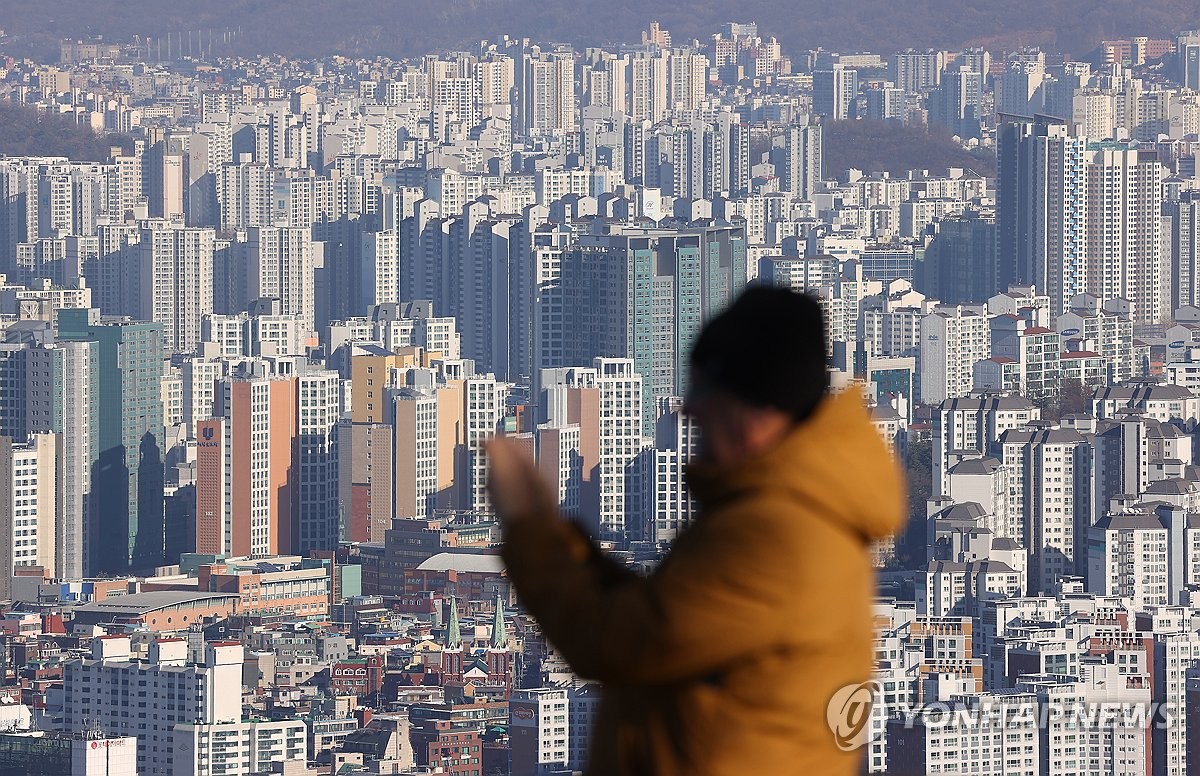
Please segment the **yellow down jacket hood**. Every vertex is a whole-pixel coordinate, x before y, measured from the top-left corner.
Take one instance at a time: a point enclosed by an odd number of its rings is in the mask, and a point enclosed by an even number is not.
[[[592,735],[587,773],[716,776],[783,774],[846,776],[857,772],[863,752],[840,752],[825,717],[830,699],[839,689],[870,680],[873,643],[871,608],[874,586],[869,544],[898,530],[906,512],[902,476],[876,432],[857,393],[829,395],[813,415],[768,452],[730,470],[695,464],[687,475],[700,515],[676,540],[663,564],[646,578],[613,564],[573,525],[548,508],[508,522],[503,557],[521,601],[578,674],[604,684],[601,705]]]

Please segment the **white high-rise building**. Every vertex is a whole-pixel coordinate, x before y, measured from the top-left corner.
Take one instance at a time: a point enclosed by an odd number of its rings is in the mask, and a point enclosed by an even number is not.
[[[60,435],[61,457],[58,488],[58,507],[55,567],[63,579],[79,579],[88,574],[88,545],[91,532],[96,529],[92,514],[91,487],[92,469],[97,455],[98,411],[98,371],[96,367],[97,347],[95,342],[65,342],[32,347],[26,351],[26,428],[32,434],[56,433]]]
[[[11,437],[0,436],[0,595],[9,599],[11,578],[17,566],[40,566],[55,575],[57,571],[56,533],[59,516],[58,466],[61,460],[60,437],[54,433],[31,434],[27,443],[15,444]]]
[[[468,463],[467,473],[468,477],[467,490],[469,509],[488,510],[490,503],[487,492],[487,463],[483,445],[500,431],[507,408],[506,404],[510,385],[497,379],[493,374],[470,376],[465,380],[464,438]]]
[[[705,55],[688,49],[674,49],[668,54],[667,61],[668,102],[670,109],[680,111],[692,111],[700,108],[704,100],[708,77],[708,60]]]
[[[304,767],[308,758],[308,725],[301,720],[286,720],[270,721],[265,719],[217,724],[180,724],[175,727],[173,735],[173,775],[178,776],[246,776],[262,773],[272,773],[276,763],[292,762]]]
[[[570,761],[569,738],[570,717],[568,689],[544,687],[533,689],[514,690],[509,700],[511,732],[511,765],[514,772],[535,776],[570,771],[575,764]]]
[[[94,637],[90,657],[67,661],[64,667],[63,728],[76,733],[97,726],[110,733],[137,737],[139,774],[177,774],[249,776],[270,767],[269,762],[307,758],[307,728],[303,722],[245,723],[242,718],[241,685],[244,651],[239,642],[208,642],[202,663],[190,663],[187,639],[163,637],[151,643],[147,661],[135,659],[128,635]]]
[[[523,271],[530,279],[529,301],[522,303],[515,327],[523,336],[511,342],[516,349],[528,349],[528,355],[525,359],[518,358],[518,365],[530,364],[531,375],[536,379],[543,369],[565,366],[567,333],[562,322],[568,319],[565,304],[566,292],[562,285],[563,255],[572,238],[571,230],[549,222],[549,213],[539,213],[540,208],[534,207],[527,212],[521,249],[528,253],[522,257]]]
[[[1186,89],[1200,90],[1200,30],[1183,31],[1177,39],[1176,52],[1178,80]]]
[[[510,106],[511,94],[514,82],[514,61],[510,56],[492,55],[491,57],[475,65],[475,74],[482,107],[486,113],[493,113],[498,109],[502,108],[501,116],[507,117]]]
[[[683,413],[682,400],[676,397],[664,397],[657,401],[658,416],[656,421],[653,454],[653,472],[647,472],[647,483],[649,491],[648,506],[652,509],[650,539],[658,543],[668,544],[693,520],[695,506],[685,482],[686,465],[697,454],[699,430],[692,419]]]
[[[669,106],[667,102],[668,89],[667,80],[667,56],[664,52],[656,55],[638,53],[626,56],[624,68],[624,84],[628,101],[625,107],[625,112],[633,123],[645,121],[655,124],[663,119]]]
[[[213,312],[213,265],[215,232],[210,228],[192,228],[165,221],[146,221],[141,229],[139,319],[163,323],[165,348],[171,353],[188,353],[194,351],[200,339],[202,315]]]
[[[636,527],[631,525],[630,515],[640,515],[640,488],[636,487],[635,462],[644,446],[642,434],[642,376],[635,372],[633,359],[597,358],[593,361],[596,384],[600,393],[600,447],[599,514],[601,535],[610,536],[625,534]]]
[[[1183,193],[1175,207],[1173,222],[1171,272],[1173,297],[1172,311],[1185,305],[1200,306],[1200,192],[1188,191]],[[1196,47],[1200,53],[1200,40]]]
[[[1069,309],[1056,319],[1055,328],[1065,344],[1087,342],[1089,347],[1108,361],[1108,383],[1123,383],[1138,373],[1137,354],[1133,344],[1134,322],[1129,313],[1129,302],[1123,299],[1103,299],[1091,294],[1080,294],[1069,300]]]
[[[151,644],[148,664],[134,659],[129,636],[103,636],[92,639],[90,657],[67,661],[64,667],[64,729],[77,732],[98,725],[111,734],[137,736],[139,773],[174,773],[171,753],[172,731],[176,724],[236,722],[241,720],[241,675],[244,651],[240,644],[219,642],[206,645],[204,664],[189,664],[187,640],[179,638],[161,639]]]
[[[140,291],[139,252],[140,229],[134,224],[100,224],[97,230],[96,260],[84,264],[84,271],[88,286],[93,290],[93,305],[110,315],[135,315],[139,314],[138,297]]]
[[[393,426],[395,430],[394,512],[398,518],[431,518],[436,505],[439,481],[438,462],[438,401],[435,385],[426,386],[400,388],[393,396]]]
[[[647,442],[642,435],[642,375],[634,371],[633,359],[595,358],[591,367],[576,367],[544,370],[540,378],[544,396],[546,417],[552,427],[579,425],[580,429],[581,512],[587,520],[592,521],[601,539],[624,541],[628,535],[641,533],[643,487],[639,462]]]
[[[480,82],[472,78],[440,78],[433,82],[431,93],[431,112],[436,113],[442,112],[450,114],[468,130],[479,124],[481,116],[480,105]]]
[[[586,765],[587,746],[594,715],[599,699],[598,685],[590,683],[576,683],[548,687],[514,690],[509,700],[511,772],[535,776],[580,770]]]
[[[1086,568],[1086,536],[1090,512],[1089,473],[1091,465],[1091,447],[1083,435],[1073,429],[1039,429],[1033,433],[1026,446],[1020,481],[1023,488],[1023,503],[1025,518],[1024,536],[1030,551],[1028,591],[1049,595],[1063,577],[1081,575]]]
[[[1044,767],[1038,776],[1072,776],[1083,773],[1101,773],[1116,776],[1142,776],[1149,771],[1150,755],[1145,726],[1134,712],[1137,708],[1150,709],[1151,691],[1143,676],[1130,677],[1124,665],[1091,662],[1080,665],[1080,677],[1055,674],[1031,675],[1018,683],[1018,690],[1035,693],[1047,723],[1040,733]]]
[[[785,168],[780,176],[782,188],[803,199],[810,199],[816,191],[817,186],[823,175],[823,142],[822,127],[816,124],[788,126],[785,131]]]
[[[946,52],[934,50],[920,51],[909,49],[894,55],[890,74],[892,83],[907,93],[921,94],[940,85],[942,74],[946,67]]]
[[[891,719],[887,726],[887,764],[890,773],[942,773],[942,764],[955,764],[957,772],[993,776],[1040,776],[1042,759],[1038,723],[1037,696],[1029,692],[998,691],[957,696],[933,708],[938,709],[931,717],[919,712],[913,720],[902,716]]]
[[[1000,124],[997,135],[998,170],[996,200],[999,263],[997,281],[1002,288],[1016,284],[1032,285],[1049,296],[1052,316],[1061,316],[1074,296],[1087,290],[1088,250],[1087,209],[1089,202],[1086,168],[1086,139],[1072,136],[1065,121],[1040,116],[1035,119],[1016,119]]]
[[[480,371],[493,372],[502,379],[515,379],[509,361],[512,351],[510,345],[511,325],[509,261],[513,249],[519,242],[520,230],[516,227],[517,217],[494,215],[489,204],[477,201],[467,205],[461,218],[453,220],[450,230],[452,260],[448,268],[449,304],[442,312],[456,318],[464,357],[473,359]]]
[[[246,249],[246,302],[261,298],[278,298],[280,314],[298,317],[306,333],[313,331],[315,310],[314,275],[314,251],[309,228],[275,226],[250,228],[247,232]],[[394,262],[390,269],[393,281],[399,274]],[[387,278],[387,273],[381,273],[380,277]]]
[[[338,540],[338,452],[336,448],[337,425],[341,412],[341,381],[337,372],[313,369],[301,371],[297,376],[297,468],[297,550],[302,553],[332,548]]]
[[[858,89],[858,79],[856,70],[845,67],[839,63],[835,63],[831,69],[813,71],[813,86],[812,107],[815,114],[826,117],[830,120],[837,121],[853,118],[853,109]]]
[[[950,456],[954,451],[969,450],[982,455],[993,454],[1006,430],[1021,428],[1031,421],[1040,419],[1040,410],[1025,398],[1018,396],[969,396],[947,400],[941,405],[934,417],[933,444],[933,490],[936,494],[949,494],[948,470],[952,464]],[[1010,498],[1009,509],[1019,513],[1020,505],[1012,503]]]
[[[1200,635],[1194,629],[1167,628],[1160,631],[1156,628],[1154,635],[1153,680],[1154,699],[1164,705],[1163,718],[1151,725],[1152,731],[1154,774],[1166,776],[1189,776],[1194,773],[1195,763],[1189,762],[1189,718],[1197,712],[1187,705],[1187,682],[1200,668]],[[1177,609],[1189,620],[1191,614],[1185,609]]]
[[[223,376],[226,365],[223,361],[206,359],[197,356],[183,360],[180,368],[183,387],[183,409],[184,423],[188,425],[190,437],[195,437],[195,423],[212,417],[213,412],[217,382]]]
[[[533,53],[525,54],[523,62],[523,76],[516,92],[519,110],[514,117],[519,119],[514,128],[519,134],[530,136],[557,133],[567,134],[576,131],[574,60],[571,52],[551,52],[543,53],[535,49]]]
[[[1098,147],[1089,146],[1086,152],[1086,290],[1102,299],[1122,298],[1133,303],[1135,323],[1152,324],[1170,316],[1170,257],[1164,255],[1162,233],[1162,181],[1165,169],[1159,161],[1157,153],[1116,144],[1103,144]]]
[[[1048,77],[1045,68],[1044,61],[1026,60],[1010,61],[1006,70],[997,80],[995,103],[996,113],[1017,116],[1032,116],[1042,112],[1044,101],[1044,85]]]
[[[1135,611],[1146,611],[1149,607],[1176,605],[1185,587],[1199,581],[1194,567],[1200,542],[1200,531],[1187,525],[1187,509],[1165,505],[1158,508],[1107,514],[1088,530],[1088,590],[1098,594],[1120,596],[1131,601]]]
[[[369,232],[363,235],[361,254],[361,269],[363,284],[363,304],[367,306],[400,302],[399,285],[400,268],[399,255],[399,236],[397,231],[389,231]]]
[[[218,202],[220,209],[220,226],[223,231],[231,231],[258,226],[271,226],[274,222],[272,206],[278,172],[264,164],[243,160],[224,164],[217,173],[220,179],[220,195]]]
[[[974,365],[990,355],[990,335],[987,317],[972,309],[960,306],[938,308],[921,319],[920,336],[920,394],[922,403],[938,403],[951,398],[965,396],[973,389]]]

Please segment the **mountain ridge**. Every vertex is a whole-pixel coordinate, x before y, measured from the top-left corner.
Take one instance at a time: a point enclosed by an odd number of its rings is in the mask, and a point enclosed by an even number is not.
[[[726,21],[757,21],[762,35],[776,37],[790,56],[818,46],[833,50],[890,52],[909,47],[955,48],[984,42],[997,50],[1036,43],[1080,56],[1104,39],[1142,35],[1172,38],[1182,29],[1200,26],[1200,6],[1192,0],[1043,0],[1033,20],[1026,0],[960,3],[949,0],[913,0],[902,5],[884,0],[855,0],[831,5],[819,0],[798,0],[789,4],[757,0],[744,0],[733,19],[727,5],[701,1],[686,8],[666,2],[587,4],[579,0],[563,0],[552,5],[523,3],[516,0],[349,0],[192,0],[183,9],[172,4],[136,4],[104,0],[56,0],[52,9],[34,0],[13,0],[0,16],[0,26],[10,33],[10,45],[51,54],[60,38],[103,36],[110,41],[183,34],[185,49],[188,31],[214,30],[216,46],[235,54],[276,53],[292,56],[322,56],[332,54],[413,56],[436,50],[475,48],[481,40],[505,35],[571,43],[579,47],[636,41],[650,19],[658,19],[679,43],[694,38],[706,39]],[[221,30],[241,30],[234,46],[225,46]]]

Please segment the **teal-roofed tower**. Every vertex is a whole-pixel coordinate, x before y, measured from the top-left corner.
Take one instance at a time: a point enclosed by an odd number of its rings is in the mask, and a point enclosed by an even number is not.
[[[460,625],[456,598],[451,597],[450,602],[450,609],[447,632],[446,647],[447,650],[462,650],[461,626]]]
[[[506,621],[504,613],[504,604],[501,595],[497,592],[495,604],[495,610],[493,620],[491,642],[490,648],[494,651],[507,649],[507,630]]]
[[[445,645],[442,652],[442,685],[461,684],[463,679],[465,660],[456,598],[451,597],[449,603],[449,612]]]
[[[505,606],[501,594],[497,591],[493,621],[491,643],[486,655],[488,675],[488,684],[494,686],[501,686],[505,688],[505,698],[513,690],[512,671],[512,657],[507,645],[507,626],[504,611]]]

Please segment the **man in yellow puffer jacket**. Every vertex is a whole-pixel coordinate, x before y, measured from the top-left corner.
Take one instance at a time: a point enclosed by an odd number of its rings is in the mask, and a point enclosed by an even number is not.
[[[686,406],[701,429],[702,451],[687,472],[699,516],[676,540],[667,558],[649,578],[633,574],[606,558],[578,527],[559,516],[552,493],[520,450],[500,439],[489,446],[491,499],[505,526],[504,561],[521,600],[577,674],[603,683],[602,701],[591,741],[587,774],[730,776],[777,774],[844,776],[858,772],[862,753],[837,740],[826,715],[834,696],[871,678],[873,634],[870,609],[874,586],[869,544],[897,531],[905,514],[902,479],[855,392],[827,395],[824,325],[816,301],[779,288],[751,287],[703,329],[692,352],[692,379]]]

